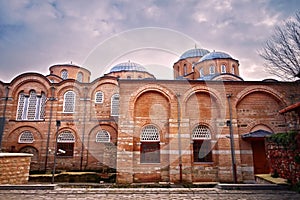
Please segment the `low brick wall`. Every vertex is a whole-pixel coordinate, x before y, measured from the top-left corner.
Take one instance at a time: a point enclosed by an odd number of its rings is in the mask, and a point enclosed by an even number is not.
[[[18,153],[0,153],[0,184],[25,184],[28,182],[29,178],[29,173],[31,157],[33,156],[32,154]]]

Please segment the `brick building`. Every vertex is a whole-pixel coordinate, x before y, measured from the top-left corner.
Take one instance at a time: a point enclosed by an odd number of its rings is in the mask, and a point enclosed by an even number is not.
[[[240,182],[254,181],[254,173],[269,173],[268,163],[265,156],[264,136],[285,131],[289,128],[289,116],[280,115],[278,111],[300,100],[299,82],[279,82],[274,80],[254,81],[244,81],[239,74],[239,62],[228,54],[223,52],[210,52],[204,49],[195,48],[185,52],[173,66],[174,72],[174,80],[158,80],[141,65],[133,62],[122,63],[111,68],[110,72],[90,82],[90,71],[81,67],[70,64],[54,65],[49,68],[50,74],[45,76],[37,73],[22,73],[9,83],[0,82],[0,90],[1,130],[0,128],[2,152],[28,152],[33,154],[31,170],[45,171],[52,170],[55,146],[63,151],[57,155],[57,170],[99,170],[116,169],[118,183],[168,181],[166,182],[233,181],[234,177]]]

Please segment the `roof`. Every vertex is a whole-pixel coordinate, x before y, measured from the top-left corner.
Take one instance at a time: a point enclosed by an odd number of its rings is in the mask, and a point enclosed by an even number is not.
[[[296,103],[291,105],[279,111],[280,115],[281,114],[292,111],[299,109],[300,111],[300,102],[298,102]]]
[[[218,52],[214,51],[210,53],[209,53],[202,57],[199,61],[200,62],[208,60],[219,59],[233,59],[229,54],[222,52]]]
[[[180,60],[183,59],[197,57],[201,57],[209,53],[209,51],[205,49],[197,48],[193,48],[195,49],[191,49],[186,51],[180,56]]]
[[[146,68],[141,65],[140,64],[128,61],[128,62],[121,63],[116,65],[112,68],[111,68],[110,72],[114,72],[127,71],[136,71],[147,72]]]
[[[263,138],[272,134],[271,132],[264,130],[260,129],[249,133],[243,134],[242,137],[243,139],[254,138]]]

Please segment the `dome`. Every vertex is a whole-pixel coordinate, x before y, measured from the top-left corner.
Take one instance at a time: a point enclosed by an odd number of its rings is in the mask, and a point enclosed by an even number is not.
[[[200,62],[207,60],[220,59],[233,59],[229,54],[222,52],[218,52],[212,51],[214,52],[209,53],[202,57],[199,61]]]
[[[191,49],[185,52],[180,56],[180,60],[183,59],[195,57],[201,57],[209,53],[209,51],[205,49],[193,48],[195,49]]]
[[[110,72],[114,72],[127,71],[134,71],[147,72],[146,68],[139,64],[133,62],[127,61],[129,62],[121,63],[116,65],[112,68],[111,68]]]

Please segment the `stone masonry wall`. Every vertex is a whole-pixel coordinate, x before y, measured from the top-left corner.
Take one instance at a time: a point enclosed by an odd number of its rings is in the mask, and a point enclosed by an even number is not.
[[[29,176],[30,163],[32,154],[12,153],[0,153],[0,184],[25,184],[28,182]]]

